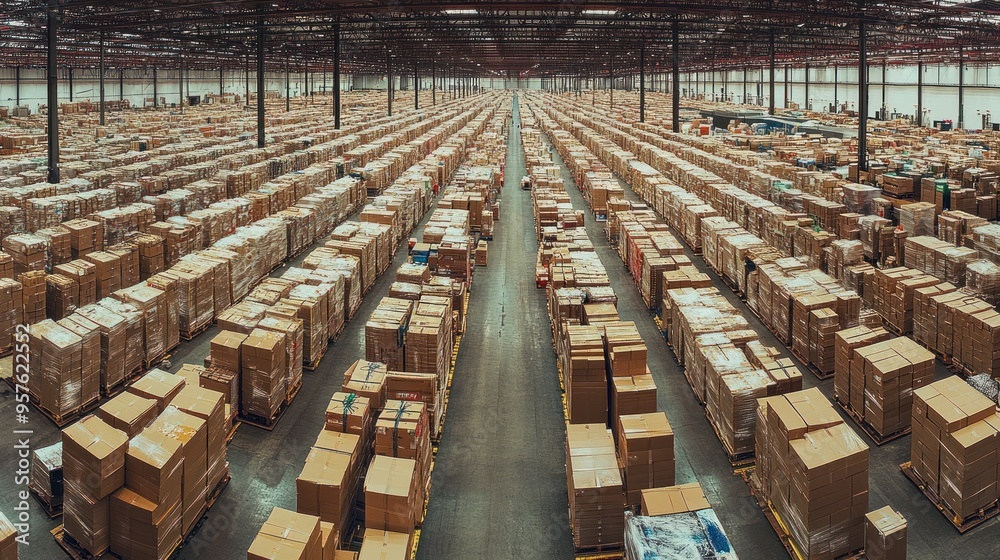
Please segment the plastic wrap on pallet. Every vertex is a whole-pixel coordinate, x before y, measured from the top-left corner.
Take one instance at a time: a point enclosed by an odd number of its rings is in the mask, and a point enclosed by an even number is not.
[[[653,559],[672,560],[736,560],[737,556],[713,509],[703,509],[698,511],[659,516],[639,516],[627,511],[625,515],[625,560],[649,560]]]
[[[988,260],[978,260],[968,264],[966,268],[966,287],[974,294],[986,301],[994,305],[1000,304],[1000,266]]]

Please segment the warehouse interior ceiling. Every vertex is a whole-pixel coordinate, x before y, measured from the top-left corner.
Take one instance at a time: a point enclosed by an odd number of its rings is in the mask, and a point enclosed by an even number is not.
[[[61,66],[96,67],[103,39],[106,67],[248,68],[255,60],[257,26],[264,26],[267,64],[276,68],[288,61],[296,71],[332,70],[335,28],[340,27],[342,71],[349,73],[384,73],[388,64],[396,71],[441,69],[483,76],[596,76],[638,71],[640,49],[644,49],[647,71],[664,71],[672,65],[672,32],[677,25],[681,69],[688,70],[755,67],[768,63],[772,36],[777,63],[857,65],[860,23],[867,27],[868,63],[947,63],[986,64],[996,59],[1000,36],[1000,2],[993,0],[668,0],[664,1],[518,0],[465,1],[395,0],[390,2],[311,0],[5,0],[0,7],[0,66],[43,67],[46,63],[49,13],[57,23],[57,52]]]

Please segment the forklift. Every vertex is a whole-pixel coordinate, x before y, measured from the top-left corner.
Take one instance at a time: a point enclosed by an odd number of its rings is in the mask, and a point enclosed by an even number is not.
[[[522,177],[521,184],[521,190],[532,190],[532,184],[531,177],[526,175]]]

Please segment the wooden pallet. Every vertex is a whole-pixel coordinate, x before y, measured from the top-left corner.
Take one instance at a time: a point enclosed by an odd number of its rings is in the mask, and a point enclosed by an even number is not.
[[[29,482],[29,491],[49,517],[51,519],[55,519],[63,515],[63,503],[53,504],[50,498],[46,496],[33,484]]]
[[[835,372],[824,373],[820,370],[807,358],[803,356],[790,345],[786,345],[792,355],[796,358],[819,380],[826,380],[831,379],[835,376]]]
[[[731,465],[734,469],[740,469],[755,464],[755,452],[753,451],[736,453],[733,449],[730,443],[723,438],[717,426],[708,410],[706,408],[706,417],[709,423],[726,452],[728,458]]]
[[[291,391],[286,395],[285,404],[286,406],[291,404],[294,399],[302,387],[302,380],[300,379],[297,385],[291,389]]]
[[[928,487],[921,477],[913,468],[911,462],[907,461],[899,466],[902,472],[931,502],[948,520],[961,535],[981,525],[1000,514],[1000,506],[996,500],[987,507],[972,515],[963,518],[956,513],[934,490]]]
[[[315,371],[318,367],[321,361],[325,355],[329,348],[329,346],[326,347],[313,362],[307,363],[303,365],[304,370],[309,371]]]
[[[65,533],[64,529],[64,525],[61,524],[50,531],[59,547],[73,560],[96,560],[104,556],[108,549],[103,550],[96,554],[89,552],[71,536]]]
[[[162,355],[153,357],[153,358],[143,360],[143,364],[144,372],[154,368],[158,366],[167,358],[167,354],[163,353]]]
[[[948,354],[944,354],[940,352],[935,348],[928,344],[922,341],[917,340],[914,338],[913,340],[918,344],[935,355],[944,365],[949,366],[952,364],[952,355]]]
[[[895,432],[885,435],[879,434],[873,426],[862,418],[847,404],[843,402],[838,398],[834,397],[834,402],[860,427],[877,446],[890,442],[905,436],[911,433],[913,427],[909,426]]]
[[[269,431],[272,431],[288,407],[288,402],[282,402],[273,416],[269,418],[265,418],[251,413],[241,413],[238,417],[241,421],[255,427]]]
[[[581,547],[577,547],[574,543],[574,559],[596,560],[613,559],[620,559],[624,557],[624,543],[608,543],[595,546]]]
[[[122,380],[110,387],[101,387],[101,397],[112,398],[125,391],[126,388],[133,382],[124,376]]]
[[[240,426],[242,422],[238,421],[233,422],[232,428],[230,430],[227,435],[227,444],[231,443],[231,442],[235,436],[237,430]]]
[[[791,535],[785,523],[774,509],[772,503],[764,496],[761,483],[756,471],[756,467],[749,467],[736,472],[748,484],[751,495],[755,500],[792,560],[807,560],[792,539]],[[837,560],[861,560],[865,558],[863,550],[858,550],[846,555],[840,556]]]
[[[64,414],[57,414],[44,408],[35,396],[29,395],[30,402],[35,406],[35,408],[58,427],[62,428],[97,408],[101,398],[96,397],[92,400],[69,412]]]
[[[180,331],[179,335],[181,340],[187,341],[191,341],[198,336],[208,330],[208,328],[212,326],[212,322],[209,321],[204,324],[196,327],[187,331]]]
[[[910,331],[905,332],[900,328],[893,325],[887,321],[883,318],[882,322],[885,329],[890,332],[898,336],[906,336],[910,334]]]

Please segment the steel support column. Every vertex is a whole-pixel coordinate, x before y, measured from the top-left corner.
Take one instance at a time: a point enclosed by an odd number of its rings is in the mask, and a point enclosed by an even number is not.
[[[393,92],[393,79],[390,58],[390,53],[386,52],[387,90],[387,112],[388,116],[392,116],[392,105],[394,93]]]
[[[861,17],[858,24],[859,28],[859,55],[858,80],[859,84],[858,161],[858,170],[868,172],[867,149],[867,127],[869,82],[867,56],[867,32],[865,19]],[[863,16],[864,8],[864,0],[858,0],[858,6],[859,16]]]
[[[834,66],[834,113],[839,113],[838,85],[839,80],[838,75],[839,68],[836,63]]]
[[[263,17],[259,17],[257,23],[257,74],[256,78],[257,84],[257,133],[258,147],[261,148],[265,147],[265,72],[265,61],[264,57],[265,43],[265,27]]]
[[[286,99],[285,108],[286,112],[290,112],[290,82],[289,65],[289,61],[287,57],[285,59],[285,101]]]
[[[958,72],[959,76],[958,91],[958,129],[965,129],[964,114],[964,95],[965,91],[964,78],[964,47],[960,46],[958,50],[959,58]]]
[[[413,65],[414,99],[414,109],[417,110],[419,109],[419,82],[417,64],[415,61]]]
[[[748,85],[748,67],[744,67],[743,76],[743,89],[742,98],[743,104],[748,104],[748,97],[747,93]]]
[[[614,80],[614,66],[613,68],[614,57],[615,56],[611,55],[609,61],[609,99],[610,109],[613,110],[614,108],[614,89],[615,85]]]
[[[339,130],[341,127],[341,75],[340,60],[341,50],[340,46],[341,26],[339,19],[334,27],[334,47],[333,92],[334,120],[335,128]]]
[[[157,67],[153,66],[153,81],[152,88],[154,100],[154,109],[158,107],[158,102],[159,103],[157,86],[158,84]]]
[[[881,105],[882,119],[887,121],[886,106],[886,87],[887,69],[887,65],[886,61],[883,61],[881,71],[882,69],[881,83]]]
[[[917,99],[917,103],[914,116],[917,126],[923,126],[923,82],[924,64],[922,60],[918,60]]]
[[[47,15],[47,114],[48,119],[47,136],[48,160],[48,183],[60,183],[59,157],[58,108],[57,42],[57,29],[59,16],[57,12],[58,0],[49,0]]]
[[[15,107],[20,106],[20,79],[21,81],[20,65],[15,68]]]
[[[105,45],[105,31],[102,29],[99,36],[99,122],[100,126],[105,126],[105,69],[104,65]]]
[[[805,107],[806,111],[811,110],[811,104],[809,96],[810,77],[809,70],[810,72],[810,67],[808,63],[806,63],[805,68]]]
[[[436,107],[436,60],[432,61],[431,69],[432,79],[431,78],[432,101],[432,105]]]
[[[791,101],[792,96],[791,85],[791,79],[790,77],[791,69],[790,65],[786,65],[784,71],[784,97],[785,101],[784,106],[787,110]]]
[[[645,123],[645,48],[643,45],[640,49],[640,103],[640,122]]]
[[[769,36],[769,96],[768,115],[775,115],[775,37],[773,29]]]
[[[680,79],[679,66],[680,62],[679,43],[679,31],[678,22],[675,18],[672,25],[672,78],[673,84],[672,107],[672,130],[675,134],[680,132],[679,110],[679,102],[680,92],[679,87]]]
[[[69,96],[69,102],[73,102],[74,98],[74,88],[73,84],[74,80],[74,72],[72,67],[68,67],[68,74]]]
[[[124,75],[125,69],[123,67],[119,69],[119,101],[122,102],[124,101]]]
[[[219,89],[220,97],[224,92],[224,71],[223,67],[220,66],[219,73]],[[221,103],[221,98],[220,101]]]
[[[245,106],[249,108],[250,79],[250,71],[249,52],[245,56]]]
[[[179,65],[178,84],[179,86],[178,103],[182,115],[184,111],[184,76],[185,72],[184,66],[183,55],[181,55],[179,61]]]

